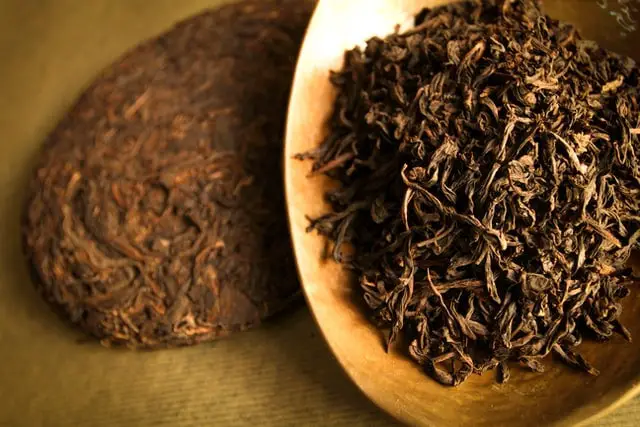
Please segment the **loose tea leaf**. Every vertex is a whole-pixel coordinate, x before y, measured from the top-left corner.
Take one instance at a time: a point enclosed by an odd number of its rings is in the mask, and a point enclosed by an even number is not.
[[[39,288],[45,298],[83,329],[101,339],[105,345],[117,344],[146,348],[192,344],[248,328],[287,305],[299,292],[288,239],[280,174],[284,121],[289,89],[303,33],[314,5],[312,1],[253,0],[216,9],[186,20],[167,33],[140,45],[115,63],[84,93],[74,108],[50,135],[31,185],[23,229],[26,252],[34,268]]]
[[[410,356],[441,384],[458,385],[472,374],[498,367],[498,381],[509,381],[509,361],[540,373],[545,369],[541,361],[552,352],[559,359],[590,374],[599,374],[576,350],[583,338],[610,339],[616,331],[630,340],[631,335],[618,321],[632,276],[625,265],[640,236],[640,107],[640,71],[634,62],[582,39],[574,27],[545,16],[533,0],[482,0],[423,10],[415,17],[415,28],[374,39],[345,53],[343,69],[331,74],[338,93],[326,140],[315,150],[298,157],[313,160],[313,173],[324,173],[340,184],[325,195],[333,211],[312,221],[309,228],[328,236],[334,243],[333,257],[355,271],[376,325],[389,330],[388,347],[403,334]],[[341,248],[351,247],[347,257]]]

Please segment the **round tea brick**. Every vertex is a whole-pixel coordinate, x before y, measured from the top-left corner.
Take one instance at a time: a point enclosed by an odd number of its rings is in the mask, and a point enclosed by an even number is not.
[[[298,51],[314,2],[302,0],[254,0],[206,12],[179,23],[170,31],[131,50],[105,71],[79,99],[70,112],[49,135],[30,185],[23,226],[24,246],[42,296],[73,322],[106,344],[145,348],[194,344],[248,328],[287,305],[299,292],[288,235],[280,172],[286,105]]]

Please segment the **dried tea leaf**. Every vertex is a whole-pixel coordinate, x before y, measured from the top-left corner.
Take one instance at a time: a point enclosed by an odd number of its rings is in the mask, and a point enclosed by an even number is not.
[[[194,344],[246,329],[289,304],[299,292],[287,230],[279,169],[289,88],[303,34],[314,5],[312,1],[284,0],[250,0],[219,8],[185,20],[166,33],[144,43],[123,56],[92,85],[49,137],[30,186],[23,226],[25,251],[32,265],[39,290],[47,300],[73,322],[108,345],[149,348]]]
[[[376,284],[364,287],[364,297],[380,327],[406,336],[411,357],[424,366],[426,372],[443,385],[457,385],[470,375],[498,367],[498,380],[510,379],[509,363],[516,362],[535,372],[543,372],[542,360],[552,352],[568,364],[594,374],[598,372],[574,351],[585,336],[609,341],[616,332],[630,340],[630,333],[619,323],[623,299],[635,277],[624,266],[640,241],[640,106],[640,71],[633,61],[584,40],[573,26],[547,18],[535,0],[481,0],[422,10],[415,18],[415,27],[407,32],[369,39],[365,50],[354,48],[346,53],[343,68],[332,75],[337,95],[327,137],[319,148],[298,157],[313,160],[313,170],[323,170],[338,183],[340,199],[330,199],[332,212],[314,220],[310,226],[338,244],[347,236],[354,249],[351,259],[336,258],[361,277],[376,278]]]

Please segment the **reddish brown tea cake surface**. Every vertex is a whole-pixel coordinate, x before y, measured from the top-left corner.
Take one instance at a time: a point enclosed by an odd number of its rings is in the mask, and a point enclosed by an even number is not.
[[[49,136],[30,185],[23,230],[26,254],[34,270],[37,285],[44,298],[73,322],[106,344],[148,348],[194,344],[248,328],[285,306],[299,291],[289,242],[281,181],[281,157],[287,99],[299,47],[314,2],[301,0],[253,1],[231,5],[190,18],[162,35],[129,51],[97,79]]]

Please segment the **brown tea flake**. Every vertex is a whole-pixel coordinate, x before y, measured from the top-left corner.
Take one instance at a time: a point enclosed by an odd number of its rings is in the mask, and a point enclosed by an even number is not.
[[[536,0],[482,0],[423,10],[416,17],[414,30],[370,39],[364,47],[346,52],[343,68],[331,76],[338,93],[325,143],[299,158],[313,160],[312,173],[324,173],[340,184],[327,195],[332,212],[312,220],[310,227],[329,237],[336,246],[351,246],[353,254],[347,259],[335,257],[355,271],[376,325],[390,331],[387,348],[402,335],[412,358],[437,382],[457,386],[472,374],[498,368],[498,380],[505,383],[513,374],[508,363],[515,362],[537,373],[545,370],[541,361],[551,353],[569,365],[596,376],[599,372],[576,351],[584,337],[609,341],[615,332],[630,340],[630,332],[620,324],[621,303],[633,278],[626,264],[640,237],[640,108],[640,71],[634,62],[582,39],[575,28],[544,15]]]

